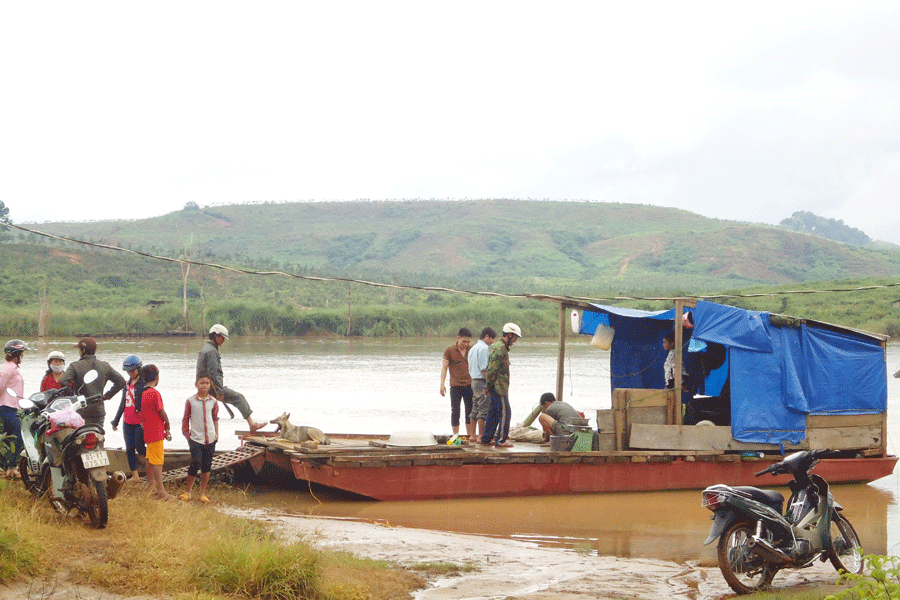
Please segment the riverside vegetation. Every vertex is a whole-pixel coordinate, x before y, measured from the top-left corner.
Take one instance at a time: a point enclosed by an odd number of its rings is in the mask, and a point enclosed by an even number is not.
[[[386,562],[363,559],[347,553],[316,550],[314,540],[279,540],[256,521],[225,514],[205,506],[171,502],[163,503],[129,492],[118,498],[116,516],[107,529],[90,529],[77,519],[57,515],[46,502],[36,502],[18,482],[0,481],[0,586],[24,578],[41,578],[65,570],[66,583],[85,585],[122,594],[206,600],[233,598],[332,600],[375,600],[408,597],[410,591],[423,587],[428,564],[419,572]],[[215,491],[231,503],[240,503],[240,492]]]
[[[0,587],[30,579],[36,589],[52,588],[54,576],[64,577],[66,585],[84,585],[98,591],[102,598],[104,591],[125,595],[211,600],[254,598],[262,600],[384,600],[410,597],[411,593],[426,586],[429,577],[451,577],[477,569],[469,564],[422,562],[404,566],[385,561],[365,559],[346,552],[323,551],[315,548],[315,539],[278,539],[261,522],[227,514],[209,506],[151,500],[127,488],[116,500],[116,517],[106,529],[87,528],[80,520],[55,513],[45,501],[36,501],[18,482],[0,481]],[[833,586],[798,591],[787,589],[746,595],[749,600],[822,600],[835,591]],[[217,482],[214,496],[223,506],[246,506],[244,493]],[[843,595],[840,600],[849,600],[853,595]]]
[[[778,228],[708,219],[680,210],[625,204],[493,200],[457,202],[346,202],[243,205],[202,208],[194,205],[167,215],[136,221],[40,224],[35,229],[173,258],[184,258],[258,271],[285,271],[296,275],[348,277],[411,286],[439,286],[496,293],[540,293],[598,298],[621,296],[685,296],[807,289],[847,288],[898,283],[900,250],[890,244],[848,245]],[[396,336],[451,336],[462,322],[476,328],[515,319],[534,336],[556,336],[558,317],[555,303],[420,290],[371,287],[355,283],[305,280],[277,275],[248,275],[195,265],[184,270],[177,264],[10,230],[0,248],[0,281],[4,283],[5,307],[0,329],[7,336],[102,334],[146,334],[185,329],[198,330],[216,321],[227,322],[234,334]],[[889,288],[864,292],[720,300],[743,307],[817,319],[900,336],[900,309],[892,307],[900,293]],[[669,307],[663,302],[629,301],[626,306],[654,310]]]

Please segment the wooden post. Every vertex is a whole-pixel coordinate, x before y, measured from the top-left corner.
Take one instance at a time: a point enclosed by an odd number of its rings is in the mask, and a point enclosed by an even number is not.
[[[682,380],[683,357],[682,355],[683,345],[682,326],[684,299],[675,299],[674,334],[675,339],[674,390],[675,394],[674,425],[683,425],[681,396]]]
[[[346,337],[349,337],[351,332],[352,315],[351,306],[351,300],[352,296],[351,291],[351,284],[348,280],[348,323],[346,333]]]
[[[566,317],[567,307],[564,303],[560,303],[559,314],[559,336],[558,345],[559,347],[558,356],[556,390],[556,396],[557,400],[562,400],[564,375],[565,340],[566,334]]]

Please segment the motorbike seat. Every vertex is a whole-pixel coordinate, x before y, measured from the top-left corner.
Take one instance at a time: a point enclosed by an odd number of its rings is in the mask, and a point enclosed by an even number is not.
[[[71,432],[64,440],[62,446],[65,447],[69,445],[73,440],[83,433],[93,432],[102,436],[105,432],[101,426],[93,424],[87,424]]]
[[[752,499],[771,507],[779,512],[779,514],[783,514],[783,509],[784,497],[780,492],[773,490],[765,490],[750,486],[735,486],[734,489],[749,495]]]

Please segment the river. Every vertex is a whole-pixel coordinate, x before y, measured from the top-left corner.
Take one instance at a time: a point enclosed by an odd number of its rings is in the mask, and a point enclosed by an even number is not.
[[[453,339],[300,339],[276,337],[233,337],[221,348],[226,385],[246,394],[256,418],[268,420],[288,411],[294,424],[317,426],[327,432],[379,433],[414,429],[449,434],[449,399],[438,395],[442,353]],[[637,493],[392,503],[354,500],[325,493],[260,488],[253,501],[288,512],[362,519],[405,526],[528,540],[544,546],[629,558],[656,558],[679,562],[714,558],[714,546],[701,545],[708,534],[711,513],[700,505],[700,492]],[[161,369],[160,389],[176,434],[169,448],[187,448],[186,440],[178,434],[184,399],[192,394],[196,356],[203,342],[200,338],[153,338],[145,339],[100,339],[97,355],[119,369],[125,355],[135,353]],[[870,485],[834,486],[834,493],[858,531],[867,552],[900,554],[900,477],[896,473]],[[557,341],[526,337],[511,349],[511,401],[514,425],[529,413],[543,392],[555,390]],[[608,353],[590,346],[586,337],[572,337],[567,343],[564,399],[594,421],[594,410],[610,407]],[[22,365],[27,394],[36,391],[47,365],[43,359],[50,350],[62,350],[71,360],[76,355],[72,340],[44,340],[31,344],[37,351],[27,353]],[[889,451],[896,455],[900,438],[900,380],[889,377]],[[247,427],[239,415],[230,420],[222,410],[219,450],[238,445],[234,432]],[[887,354],[889,375],[900,368],[900,343],[890,343]],[[123,447],[122,435],[108,427],[107,447]],[[108,421],[117,409],[117,401],[107,402]]]

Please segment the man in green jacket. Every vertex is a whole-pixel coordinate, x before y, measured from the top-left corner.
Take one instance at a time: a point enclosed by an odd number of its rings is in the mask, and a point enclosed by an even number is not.
[[[104,401],[118,394],[125,387],[125,381],[121,374],[108,363],[98,359],[95,355],[97,347],[96,339],[90,337],[85,337],[73,346],[79,349],[81,359],[71,362],[59,383],[63,387],[70,386],[74,393],[86,396],[101,394]],[[105,415],[105,406],[101,403],[91,404],[80,412],[86,424],[91,423],[96,424],[102,427]],[[96,370],[98,374],[97,379],[90,383],[84,383],[84,377],[90,370]],[[114,385],[107,392],[103,391],[109,381]]]
[[[214,324],[209,331],[209,339],[199,353],[197,362],[196,375],[198,379],[203,376],[209,377],[213,384],[210,393],[220,401],[226,404],[235,406],[247,421],[252,433],[264,427],[265,423],[255,422],[251,417],[252,410],[244,395],[225,386],[223,380],[223,373],[219,348],[228,338],[228,331],[222,324]]]
[[[511,412],[508,394],[510,381],[509,360],[509,350],[517,339],[521,338],[521,329],[514,323],[507,323],[502,330],[502,337],[491,345],[487,368],[485,373],[486,379],[486,389],[490,394],[490,406],[484,432],[481,439],[481,444],[490,446],[492,439],[495,447],[513,447],[507,440],[511,421]]]

